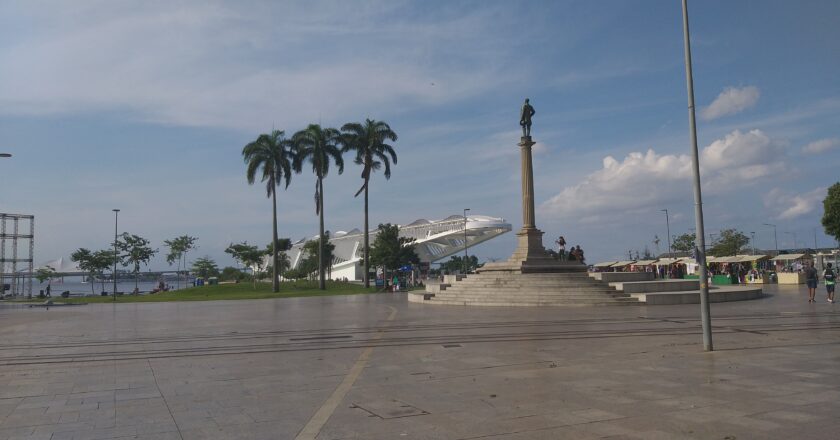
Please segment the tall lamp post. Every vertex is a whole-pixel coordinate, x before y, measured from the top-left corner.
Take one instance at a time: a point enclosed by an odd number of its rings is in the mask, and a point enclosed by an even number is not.
[[[114,248],[114,253],[113,276],[113,301],[116,302],[117,286],[117,265],[118,253],[117,248],[118,232],[118,214],[120,211],[120,209],[111,209],[115,214],[115,225]]]
[[[694,95],[692,68],[690,46],[687,0],[682,0],[685,61],[687,90],[689,125],[692,154],[693,182],[695,209],[696,235],[695,258],[699,266],[699,279],[701,314],[701,322],[704,350],[709,351],[713,350],[710,315],[708,280],[705,253],[705,239],[700,178],[699,156],[697,144]]]
[[[752,251],[752,255],[755,255],[756,253],[755,242],[754,244],[755,236],[755,232],[750,232],[751,236],[751,243]]]
[[[468,273],[469,264],[468,262],[467,239],[467,212],[471,210],[468,208],[463,209],[464,225],[464,250],[465,254],[464,261],[464,274]]]
[[[779,254],[778,244],[777,235],[777,227],[775,224],[763,223],[764,226],[768,226],[773,227],[774,231],[774,236],[775,248],[776,256],[780,255]]]
[[[663,209],[660,211],[664,211],[666,216],[666,221],[667,235],[668,243],[669,255],[673,260],[674,256],[672,249],[671,242],[671,238],[669,222],[669,218],[668,209]]]

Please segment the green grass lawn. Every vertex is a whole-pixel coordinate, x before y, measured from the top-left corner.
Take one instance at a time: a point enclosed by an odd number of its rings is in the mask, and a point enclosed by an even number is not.
[[[280,286],[280,292],[276,293],[271,292],[271,283],[258,282],[255,289],[253,283],[247,282],[236,284],[224,284],[212,286],[208,285],[155,294],[137,295],[118,295],[116,302],[124,303],[133,302],[202,301],[278,298],[335,295],[350,295],[376,292],[376,288],[365,289],[363,285],[328,281],[326,290],[319,290],[317,281],[301,281],[299,282],[283,282]],[[53,297],[54,303],[105,303],[114,301],[112,296],[92,296],[88,297],[63,299],[59,297]],[[36,300],[40,303],[44,300]]]

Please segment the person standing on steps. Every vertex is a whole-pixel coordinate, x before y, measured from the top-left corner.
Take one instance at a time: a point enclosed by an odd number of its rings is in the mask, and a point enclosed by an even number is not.
[[[827,263],[826,268],[823,273],[823,277],[826,289],[827,295],[827,301],[830,303],[834,303],[835,281],[836,275],[832,266],[832,263]]]
[[[558,254],[559,260],[564,261],[566,260],[566,253],[565,249],[566,241],[564,237],[563,236],[559,236],[559,237],[555,242],[558,246]]]
[[[814,266],[814,262],[812,260],[805,269],[804,271],[806,278],[806,282],[808,289],[809,298],[808,302],[810,303],[815,302],[815,294],[817,286],[818,280],[818,276],[817,271]]]

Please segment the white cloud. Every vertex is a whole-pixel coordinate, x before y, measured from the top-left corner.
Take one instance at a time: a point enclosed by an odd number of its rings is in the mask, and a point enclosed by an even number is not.
[[[810,143],[803,147],[802,150],[805,153],[817,154],[826,152],[836,148],[840,146],[840,138],[825,138]]]
[[[772,189],[764,197],[764,206],[775,212],[775,217],[781,220],[790,220],[810,213],[816,210],[821,204],[827,193],[827,189],[823,187],[819,187],[811,191],[803,193],[795,193],[777,188]]]
[[[710,105],[701,111],[701,117],[706,120],[711,120],[719,118],[723,116],[739,113],[755,105],[759,98],[760,92],[758,88],[754,86],[748,86],[740,88],[729,87],[722,91]]]
[[[587,218],[620,213],[629,209],[644,209],[658,203],[682,197],[689,189],[688,182],[691,175],[691,159],[686,155],[661,155],[650,149],[646,153],[632,152],[621,162],[610,156],[603,159],[603,168],[587,176],[581,183],[564,188],[561,192],[541,205],[540,210],[551,215],[564,216],[575,216]]]
[[[489,91],[521,75],[501,56],[489,58],[482,53],[488,47],[506,47],[502,36],[480,40],[462,35],[483,35],[479,30],[489,26],[488,11],[460,14],[435,22],[392,20],[392,1],[364,6],[336,3],[329,8],[311,8],[305,4],[261,5],[238,9],[226,3],[199,3],[188,7],[167,3],[139,4],[129,7],[111,7],[107,2],[96,6],[41,8],[22,3],[14,13],[40,25],[0,46],[0,63],[5,67],[0,87],[0,113],[32,115],[124,111],[140,119],[167,124],[224,127],[253,130],[269,128],[274,121],[283,126],[297,126],[316,119],[339,120],[366,114],[397,113],[421,106],[446,104]],[[361,54],[372,41],[377,41],[376,59]],[[431,56],[428,46],[447,48]],[[449,50],[460,54],[450,58]]]
[[[672,202],[691,197],[691,158],[686,155],[657,154],[652,148],[645,153],[631,152],[621,162],[610,156],[604,158],[602,168],[586,176],[580,183],[563,188],[559,193],[541,205],[540,210],[546,214],[564,217],[601,218],[605,216],[620,215],[628,210],[643,211]],[[728,191],[735,185],[745,185],[761,181],[786,170],[784,151],[784,143],[771,139],[759,130],[744,132],[737,130],[703,148],[701,155],[701,167],[704,191],[714,193]]]
[[[701,151],[701,167],[705,175],[709,177],[704,183],[704,187],[711,190],[724,189],[734,183],[741,182],[750,182],[782,172],[786,169],[784,158],[786,143],[779,140],[771,139],[761,130],[756,129],[746,132],[736,130],[713,142]]]

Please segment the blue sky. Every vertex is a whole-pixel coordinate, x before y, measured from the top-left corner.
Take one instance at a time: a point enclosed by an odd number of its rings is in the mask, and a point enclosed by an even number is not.
[[[518,110],[527,96],[537,110],[533,125],[537,221],[548,245],[559,233],[585,249],[590,262],[620,258],[630,250],[656,249],[653,236],[666,237],[663,208],[670,209],[672,235],[694,227],[680,1],[316,2],[0,2],[0,151],[15,155],[0,161],[0,211],[36,215],[36,262],[68,255],[78,247],[106,248],[113,237],[113,207],[121,208],[120,229],[145,236],[164,252],[162,240],[186,233],[200,238],[194,256],[209,255],[223,265],[232,263],[222,251],[231,242],[268,243],[271,232],[270,204],[261,185],[247,186],[240,154],[242,146],[273,127],[292,133],[313,122],[333,127],[368,117],[388,121],[400,137],[395,145],[400,158],[390,181],[376,174],[371,187],[371,222],[407,223],[418,218],[442,218],[470,207],[473,213],[504,217],[517,228],[522,224],[519,201]],[[795,232],[799,246],[813,244],[815,227],[820,247],[833,243],[818,226],[827,187],[836,182],[840,163],[840,26],[840,3],[833,1],[766,1],[693,1],[690,5],[698,125],[707,233],[730,227],[756,233],[756,246],[772,249],[772,230],[761,223],[777,223],[780,247],[792,247]],[[318,233],[313,198],[315,177],[307,172],[294,176],[289,190],[278,193],[280,235],[297,239]],[[349,160],[344,175],[331,174],[325,181],[326,228],[346,231],[363,223],[361,200],[352,197],[360,183],[359,171]],[[481,258],[506,258],[513,250],[515,235],[507,234],[474,249]],[[152,267],[166,267],[161,257]]]

